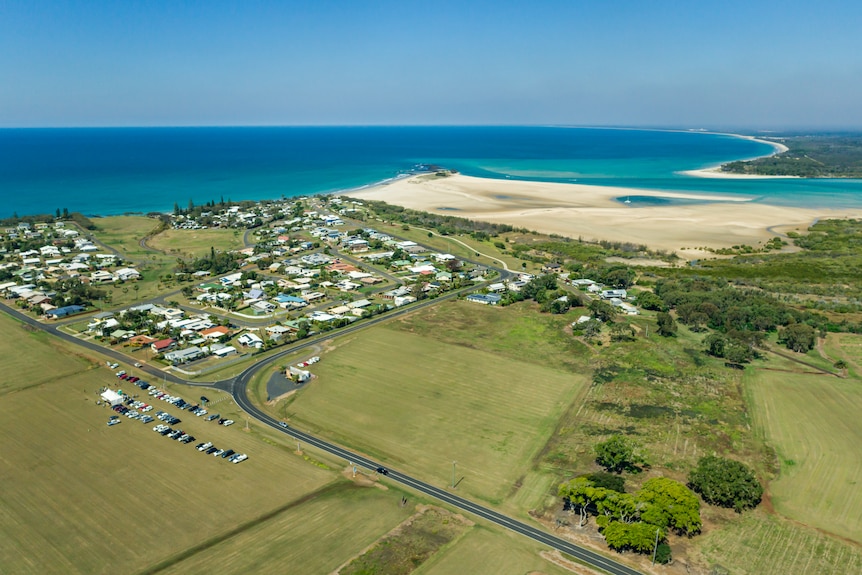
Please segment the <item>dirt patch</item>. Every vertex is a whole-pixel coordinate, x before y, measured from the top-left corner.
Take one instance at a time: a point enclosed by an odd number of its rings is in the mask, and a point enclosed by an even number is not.
[[[579,575],[601,575],[601,573],[599,572],[564,558],[560,552],[556,550],[552,551],[543,551],[539,553],[542,558],[556,565]],[[532,573],[527,575],[545,575],[541,572],[530,572]]]

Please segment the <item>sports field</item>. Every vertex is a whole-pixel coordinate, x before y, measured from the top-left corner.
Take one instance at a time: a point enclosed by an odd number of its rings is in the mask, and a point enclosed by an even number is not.
[[[758,370],[747,372],[746,385],[754,406],[754,421],[758,430],[776,450],[780,459],[781,472],[779,478],[769,485],[773,503],[778,511],[801,522],[862,543],[862,451],[858,448],[862,442],[862,420],[859,415],[862,404],[862,384],[857,378],[843,379],[829,376]],[[770,362],[773,367],[794,368],[789,362],[782,364],[776,360]]]
[[[228,251],[243,248],[243,230],[233,229],[208,229],[196,230],[168,229],[154,236],[148,241],[148,245],[169,255],[186,258],[203,256],[209,252],[211,248],[222,251]]]
[[[714,566],[712,573],[719,575],[784,575],[793,574],[816,575],[845,575],[862,572],[862,548],[851,543],[844,542],[813,529],[758,511],[747,513],[733,522],[693,540],[707,564]]]
[[[362,336],[338,343],[335,353],[330,353],[312,370],[319,378],[277,409],[295,424],[372,455],[387,464],[441,486],[451,485],[454,460],[458,488],[461,492],[493,502],[500,502],[511,490],[517,479],[527,470],[552,433],[559,417],[583,387],[586,378],[574,373],[438,340],[396,329],[378,327],[362,332]]]

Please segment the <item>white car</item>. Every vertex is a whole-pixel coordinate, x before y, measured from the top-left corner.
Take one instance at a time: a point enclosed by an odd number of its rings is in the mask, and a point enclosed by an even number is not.
[[[223,423],[223,426],[229,426],[235,423],[234,422],[234,421],[229,419]]]
[[[233,459],[233,463],[236,464],[243,461],[249,457],[245,454],[240,455],[240,456]]]
[[[207,414],[209,412],[205,409],[201,408],[197,410],[198,411],[194,414],[199,417],[200,417]]]
[[[306,363],[312,364],[316,363],[320,361],[320,358],[316,356],[315,356],[306,361],[308,362]]]
[[[213,446],[212,442],[206,442],[198,448],[199,449],[197,450],[202,452],[212,447]]]

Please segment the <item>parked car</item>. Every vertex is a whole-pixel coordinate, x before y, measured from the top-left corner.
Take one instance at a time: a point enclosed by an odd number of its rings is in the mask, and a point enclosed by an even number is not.
[[[206,418],[206,421],[212,421],[220,418],[220,414],[216,413],[215,413]]]
[[[225,459],[230,457],[236,453],[234,450],[230,449],[221,454],[221,458]]]
[[[112,419],[107,422],[108,427],[109,426],[113,426],[122,422],[121,421],[120,419]]]
[[[223,423],[223,426],[229,426],[235,423],[234,422],[234,421],[229,419]]]
[[[213,444],[211,442],[207,442],[202,444],[197,448],[198,450],[199,451],[204,451],[207,449],[211,448]]]
[[[211,454],[219,450],[215,447],[211,447],[206,450],[206,454],[210,455]]]

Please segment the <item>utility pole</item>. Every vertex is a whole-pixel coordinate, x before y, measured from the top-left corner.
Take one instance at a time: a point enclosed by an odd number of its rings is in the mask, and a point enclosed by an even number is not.
[[[451,486],[454,490],[456,483],[456,469],[457,461],[453,460],[452,465],[453,465],[452,478],[452,482]]]
[[[657,550],[658,541],[660,530],[661,529],[657,528],[656,533],[654,548],[652,559],[652,564],[654,567],[655,563]]]

